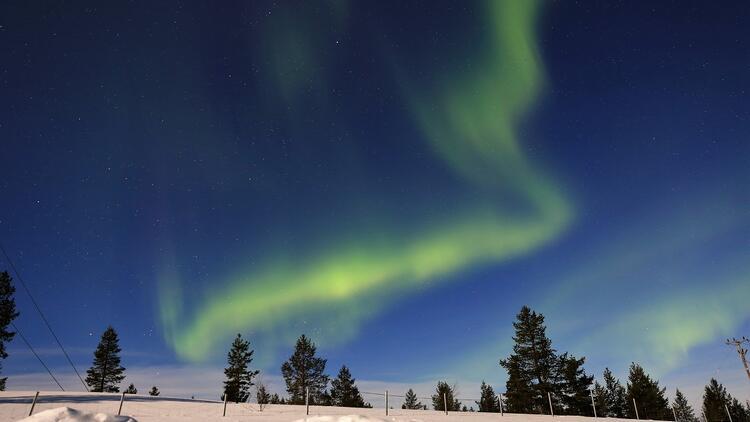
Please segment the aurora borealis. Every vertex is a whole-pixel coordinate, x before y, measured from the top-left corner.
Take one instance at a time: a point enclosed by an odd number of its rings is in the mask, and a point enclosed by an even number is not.
[[[499,2],[488,5],[492,28],[490,48],[479,60],[481,71],[434,97],[414,93],[414,115],[436,156],[467,181],[484,189],[477,203],[450,211],[451,217],[410,232],[396,234],[389,227],[375,227],[378,236],[353,234],[354,242],[334,243],[329,250],[317,251],[308,262],[274,264],[256,273],[244,274],[231,280],[225,291],[211,295],[205,304],[199,304],[192,322],[180,327],[181,291],[178,280],[165,280],[161,295],[162,320],[177,352],[187,359],[203,360],[235,331],[261,329],[273,330],[280,322],[341,303],[349,303],[386,289],[407,290],[410,284],[425,283],[476,264],[497,262],[531,252],[553,239],[565,228],[571,218],[568,204],[559,192],[535,170],[521,150],[515,129],[538,94],[541,79],[534,37],[536,3]],[[525,211],[515,216],[503,207],[510,195]],[[357,324],[359,318],[351,317],[350,323]]]
[[[0,238],[41,298],[41,303],[81,362],[104,323],[118,327],[132,367],[220,365],[227,345],[238,331],[252,340],[261,369],[273,375],[299,333],[313,337],[333,366],[347,363],[358,379],[403,382],[446,378],[500,384],[505,378],[496,361],[509,350],[512,317],[524,303],[547,315],[551,339],[559,347],[587,357],[587,370],[599,374],[605,365],[621,372],[634,359],[670,384],[734,367],[735,356],[720,341],[750,329],[750,215],[748,39],[741,28],[750,8],[739,3],[722,11],[700,2],[643,4],[501,1],[414,3],[325,1],[317,2],[246,2],[57,6],[6,4],[0,7],[0,34],[5,55],[0,131],[8,167],[0,185],[6,205],[0,215]],[[39,346],[49,343],[22,296],[20,325]],[[38,371],[17,344],[3,371],[21,374]]]

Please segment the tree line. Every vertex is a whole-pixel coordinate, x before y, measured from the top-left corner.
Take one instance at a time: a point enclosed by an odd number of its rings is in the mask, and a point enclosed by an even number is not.
[[[601,384],[584,370],[585,358],[557,352],[547,335],[544,316],[524,305],[513,323],[514,330],[512,354],[498,362],[508,373],[503,401],[490,385],[482,381],[480,399],[475,403],[479,412],[540,413],[593,416],[595,404],[597,416],[635,419],[676,420],[680,422],[695,422],[700,421],[684,394],[677,388],[672,404],[668,400],[665,389],[637,363],[630,364],[627,382],[624,386],[607,367],[604,371]],[[333,379],[325,372],[327,360],[318,356],[316,345],[304,334],[297,339],[292,355],[280,367],[286,386],[287,397],[269,393],[266,384],[253,382],[261,371],[250,369],[254,353],[248,341],[237,334],[227,355],[227,366],[224,370],[225,378],[221,399],[233,402],[246,402],[250,397],[250,387],[256,386],[256,399],[259,404],[306,404],[351,407],[372,407],[363,398],[348,367],[344,364]],[[119,339],[116,330],[110,326],[102,333],[85,380],[91,392],[120,392],[119,386],[125,378],[125,368],[121,365]],[[743,404],[729,393],[721,383],[712,378],[705,387],[701,411],[705,419],[710,422],[731,422],[750,422],[750,403]],[[6,345],[16,334],[9,329],[19,314],[15,307],[13,280],[7,272],[0,272],[0,370],[3,359],[7,358]],[[456,386],[440,380],[431,399],[433,409],[443,411],[474,410],[473,405],[469,408],[458,399]],[[410,388],[404,398],[402,409],[427,409]],[[138,389],[131,383],[124,392],[137,395]],[[153,386],[148,392],[152,397],[160,394],[159,387]],[[4,390],[7,378],[0,378],[0,390]]]
[[[259,404],[303,404],[351,407],[372,407],[369,403],[365,402],[348,367],[343,364],[334,380],[325,374],[327,360],[316,355],[318,347],[307,337],[303,335],[297,339],[292,355],[281,365],[281,372],[285,381],[287,394],[286,398],[268,392],[266,385],[259,381],[256,387],[256,399]],[[250,343],[238,333],[231,346],[227,356],[228,365],[225,369],[224,391],[220,399],[238,403],[248,401],[252,386],[256,384],[253,379],[259,374],[258,370],[249,369],[254,352],[250,347]]]
[[[482,381],[480,399],[474,402],[480,412],[528,413],[594,416],[592,402],[596,406],[597,416],[635,419],[674,420],[681,422],[698,422],[697,418],[685,395],[678,389],[671,404],[664,388],[637,363],[631,363],[625,386],[605,367],[602,384],[584,370],[585,357],[577,357],[567,352],[558,353],[547,335],[544,316],[524,306],[517,315],[513,324],[514,330],[512,354],[498,362],[508,373],[503,402],[490,385]],[[348,368],[344,365],[328,390],[329,378],[325,373],[326,360],[316,356],[316,346],[303,334],[297,341],[293,353],[281,368],[288,394],[287,398],[268,394],[266,386],[259,384],[256,400],[262,404],[304,404],[307,392],[310,404],[355,407],[370,407],[363,399]],[[224,394],[232,401],[242,402],[248,399],[253,377],[259,373],[247,369],[253,354],[248,343],[238,334],[229,353]],[[732,422],[750,422],[750,406],[742,404],[728,393],[715,379],[711,379],[704,392],[702,411],[709,422],[729,421],[727,408],[732,417]],[[456,386],[440,380],[431,399],[433,409],[441,411],[473,411],[473,405],[469,408],[458,399]],[[427,409],[410,388],[404,398],[402,409]]]
[[[500,366],[507,370],[508,378],[506,384],[505,403],[508,413],[549,413],[573,415],[593,416],[592,398],[596,408],[597,416],[637,419],[674,420],[681,422],[694,422],[699,420],[684,394],[677,388],[672,404],[667,398],[665,389],[637,363],[631,363],[626,384],[621,383],[608,368],[603,371],[603,385],[586,373],[583,367],[585,357],[578,358],[568,353],[558,353],[547,336],[543,315],[524,306],[518,314],[514,323],[513,350],[509,357],[499,360]],[[728,411],[733,422],[750,422],[750,404],[743,404],[729,394],[719,382],[712,378],[704,390],[702,411],[709,422],[729,421]]]

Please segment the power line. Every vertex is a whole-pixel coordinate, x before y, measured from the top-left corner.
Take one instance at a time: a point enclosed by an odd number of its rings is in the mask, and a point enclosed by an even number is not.
[[[0,249],[5,257],[11,268],[23,287],[41,318],[58,345],[62,351],[68,362],[81,382],[87,392],[90,391],[89,390],[86,384],[83,380],[62,344],[52,328],[50,324],[37,303],[23,279],[1,243],[0,244]]]
[[[12,327],[31,351],[37,359],[46,370],[50,376],[62,391],[65,391],[63,387],[52,373],[50,369],[43,361],[40,356],[36,353],[34,349],[25,337],[13,322],[11,322]]]

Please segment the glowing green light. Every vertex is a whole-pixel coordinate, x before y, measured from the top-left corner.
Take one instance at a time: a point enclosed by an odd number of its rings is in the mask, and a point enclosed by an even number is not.
[[[271,330],[294,318],[346,304],[352,314],[373,312],[370,306],[356,306],[382,290],[408,290],[477,264],[499,262],[528,253],[555,239],[568,225],[572,216],[571,207],[551,182],[526,159],[517,137],[517,127],[540,92],[541,78],[534,26],[539,5],[530,1],[490,1],[491,47],[479,61],[485,64],[474,74],[453,78],[455,82],[430,95],[413,90],[408,91],[414,117],[437,156],[469,182],[487,192],[481,203],[460,205],[449,220],[430,222],[406,235],[383,226],[377,239],[361,236],[354,242],[344,242],[321,251],[308,260],[296,263],[267,263],[259,270],[227,280],[223,288],[200,304],[192,315],[182,317],[179,284],[176,276],[164,276],[160,298],[162,322],[169,341],[183,358],[194,360],[206,358],[227,336],[239,331],[254,329]],[[502,200],[509,191],[523,204],[524,213],[510,212]],[[342,332],[355,333],[353,327],[343,327]],[[348,324],[356,324],[360,318],[350,318]]]

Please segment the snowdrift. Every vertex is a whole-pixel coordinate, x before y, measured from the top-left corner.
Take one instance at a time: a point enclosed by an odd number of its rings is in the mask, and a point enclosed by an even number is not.
[[[41,412],[21,420],[21,422],[138,422],[134,419],[126,416],[115,416],[102,413],[89,413],[66,407],[61,407]]]
[[[301,419],[296,420],[295,422],[388,422],[388,420],[379,418],[357,415],[345,415],[341,416],[323,416],[309,417]]]

